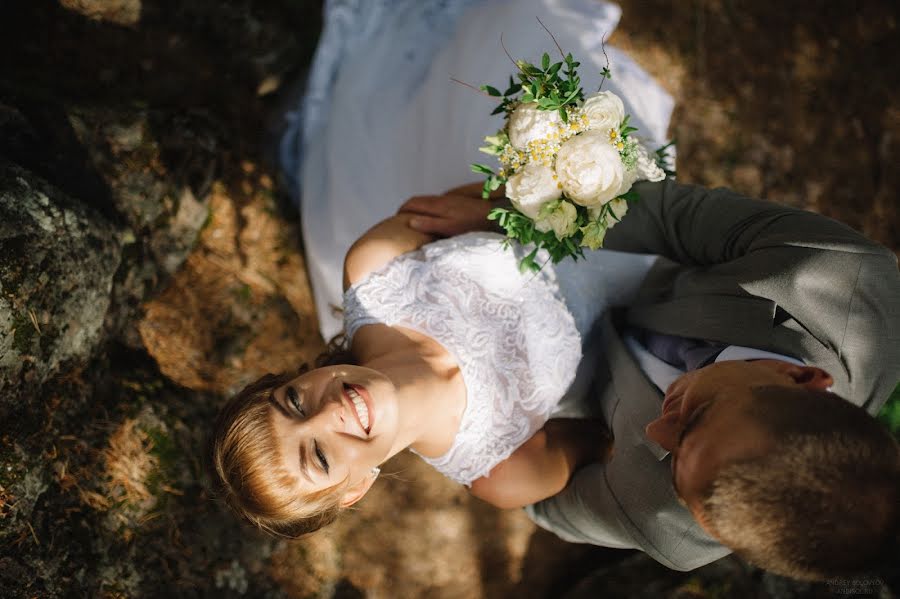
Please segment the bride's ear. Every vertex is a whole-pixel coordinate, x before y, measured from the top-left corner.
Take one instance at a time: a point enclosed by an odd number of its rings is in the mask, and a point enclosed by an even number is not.
[[[340,502],[340,507],[343,508],[349,507],[361,499],[368,491],[374,483],[377,477],[377,474],[374,475],[370,474],[357,483],[349,487],[344,493]]]

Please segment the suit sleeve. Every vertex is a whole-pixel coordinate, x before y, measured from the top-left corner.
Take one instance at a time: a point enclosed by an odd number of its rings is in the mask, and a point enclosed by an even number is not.
[[[845,225],[822,215],[770,202],[748,198],[726,189],[708,189],[665,181],[657,183],[642,182],[634,185],[640,196],[620,223],[609,232],[605,246],[612,250],[657,253],[684,267],[677,281],[683,293],[703,293],[712,279],[721,294],[726,280],[733,284],[732,294],[744,292],[774,300],[839,359],[849,374],[848,386],[840,393],[875,414],[900,379],[900,278],[895,254]]]
[[[528,515],[536,524],[551,531],[564,540],[576,543],[587,543],[609,547],[628,548],[635,548],[639,547],[620,519],[620,512],[611,493],[607,487],[602,465],[594,464],[579,470],[565,489],[553,497],[525,508]]]
[[[641,199],[631,203],[628,214],[607,235],[605,247],[613,250],[659,254],[679,264],[695,267],[709,266],[729,262],[756,250],[789,245],[806,246],[811,244],[847,248],[866,253],[889,254],[888,250],[869,240],[848,226],[818,214],[770,202],[748,198],[725,188],[713,189],[678,184],[668,179],[658,183],[640,182],[634,187]]]

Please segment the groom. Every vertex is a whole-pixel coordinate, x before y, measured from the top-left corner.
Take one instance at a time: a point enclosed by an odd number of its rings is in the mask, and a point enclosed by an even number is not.
[[[784,575],[811,580],[860,573],[895,555],[900,525],[900,451],[896,442],[873,418],[900,378],[900,276],[894,254],[838,222],[809,212],[744,197],[725,189],[711,190],[667,181],[634,185],[641,197],[606,238],[606,249],[657,254],[663,257],[649,274],[634,305],[606,313],[596,329],[604,352],[597,360],[590,408],[604,417],[616,438],[611,462],[582,468],[559,495],[527,508],[528,514],[540,525],[569,541],[642,550],[667,567],[690,571],[734,551],[759,566]],[[482,207],[461,208],[439,200],[412,199],[402,209],[420,213],[412,225],[425,232],[449,235],[473,228]]]

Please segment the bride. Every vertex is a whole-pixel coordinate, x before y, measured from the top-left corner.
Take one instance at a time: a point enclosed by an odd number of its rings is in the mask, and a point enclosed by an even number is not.
[[[350,360],[293,375],[265,376],[227,403],[215,427],[213,457],[225,500],[240,514],[267,531],[292,538],[323,526],[365,495],[377,477],[379,465],[407,447],[448,477],[470,487],[473,494],[503,508],[528,505],[560,492],[580,465],[606,459],[612,446],[603,423],[580,402],[591,376],[577,369],[584,355],[595,350],[588,332],[607,307],[629,303],[656,257],[607,251],[586,252],[585,261],[548,264],[537,274],[518,272],[524,249],[503,250],[501,235],[485,230],[438,240],[415,229],[442,230],[441,222],[421,220],[449,213],[428,208],[453,206],[444,230],[488,229],[487,204],[467,181],[482,138],[500,126],[483,97],[451,82],[450,77],[478,83],[504,81],[513,68],[500,45],[500,34],[512,56],[533,60],[553,43],[535,19],[537,15],[565,49],[581,60],[585,89],[595,89],[608,58],[613,77],[609,87],[621,97],[649,147],[663,142],[673,101],[627,56],[602,44],[620,17],[618,6],[594,0],[465,1],[459,2],[330,2],[302,111],[297,112],[281,146],[286,166],[298,176],[306,254],[323,334],[330,337],[342,328],[332,308],[341,304]],[[428,195],[430,190],[450,188],[444,195]]]

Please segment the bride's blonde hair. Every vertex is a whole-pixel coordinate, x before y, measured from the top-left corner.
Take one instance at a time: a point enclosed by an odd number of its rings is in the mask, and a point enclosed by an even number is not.
[[[267,374],[245,388],[226,403],[217,417],[210,444],[211,468],[218,490],[218,494],[235,513],[264,531],[280,537],[295,538],[313,532],[335,520],[341,511],[340,500],[346,488],[346,481],[325,489],[305,495],[297,493],[297,477],[283,468],[273,429],[272,391],[307,371],[308,367],[304,365],[295,373]],[[339,363],[352,363],[352,357],[333,339],[328,351],[316,360],[316,367]]]

